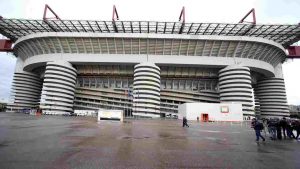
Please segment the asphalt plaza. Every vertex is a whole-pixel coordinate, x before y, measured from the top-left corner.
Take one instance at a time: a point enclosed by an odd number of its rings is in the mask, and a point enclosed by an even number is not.
[[[10,169],[11,168],[47,168],[51,169],[74,168],[256,168],[300,168],[300,142],[295,140],[288,139],[279,141],[272,141],[268,139],[264,142],[256,143],[254,130],[250,128],[249,122],[237,123],[205,123],[189,122],[190,128],[183,128],[181,120],[126,120],[122,123],[117,121],[107,121],[97,122],[96,118],[84,117],[46,116],[34,116],[23,114],[2,112],[0,115],[0,168]]]

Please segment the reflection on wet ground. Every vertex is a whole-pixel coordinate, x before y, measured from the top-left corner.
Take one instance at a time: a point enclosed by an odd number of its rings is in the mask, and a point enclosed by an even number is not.
[[[0,168],[47,168],[51,169],[74,168],[290,168],[300,168],[300,142],[293,140],[270,141],[256,143],[254,132],[250,127],[248,123],[204,123],[190,122],[190,128],[183,128],[180,120],[127,120],[123,123],[115,121],[108,121],[96,122],[96,119],[88,117],[32,116],[21,114],[16,114],[0,113]]]

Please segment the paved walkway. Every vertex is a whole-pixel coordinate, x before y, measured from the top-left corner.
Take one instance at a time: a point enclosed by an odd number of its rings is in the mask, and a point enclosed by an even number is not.
[[[108,121],[97,123],[95,119],[88,117],[39,116],[33,116],[21,114],[16,114],[0,113],[0,169],[21,168],[21,169],[34,168],[62,169],[75,168],[189,168],[251,168],[255,169],[266,168],[284,168],[293,169],[300,168],[300,142],[293,140],[272,141],[268,139],[264,142],[255,143],[255,138],[254,131],[250,129],[248,123],[189,123],[190,128],[182,128],[180,120],[129,120],[122,123],[116,121],[112,122]]]

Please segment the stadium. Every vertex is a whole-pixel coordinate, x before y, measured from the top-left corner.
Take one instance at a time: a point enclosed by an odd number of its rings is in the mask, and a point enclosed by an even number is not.
[[[120,21],[115,7],[111,21],[75,20],[61,20],[50,7],[46,5],[43,20],[14,19],[0,18],[0,33],[9,39],[2,40],[1,50],[11,52],[17,57],[17,61],[12,88],[12,102],[9,106],[7,111],[16,112],[26,109],[41,108],[44,114],[71,114],[76,110],[120,109],[124,111],[126,117],[138,116],[156,118],[169,116],[176,117],[178,110],[178,105],[185,103],[199,102],[210,103],[241,103],[244,117],[253,117],[257,115],[264,117],[276,117],[289,116],[285,87],[282,71],[282,64],[291,54],[292,50],[299,52],[291,45],[300,40],[300,24],[291,25],[267,24],[256,24],[254,10],[250,11],[239,23],[185,23],[184,9],[181,11],[180,22],[138,21]],[[55,15],[54,19],[45,18],[48,9]],[[243,20],[251,14],[253,15],[253,23],[247,23]]]

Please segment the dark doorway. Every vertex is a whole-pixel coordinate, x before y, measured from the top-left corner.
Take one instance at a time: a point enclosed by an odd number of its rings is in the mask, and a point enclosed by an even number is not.
[[[201,121],[204,122],[208,122],[209,120],[209,115],[207,114],[202,113],[201,116]]]

